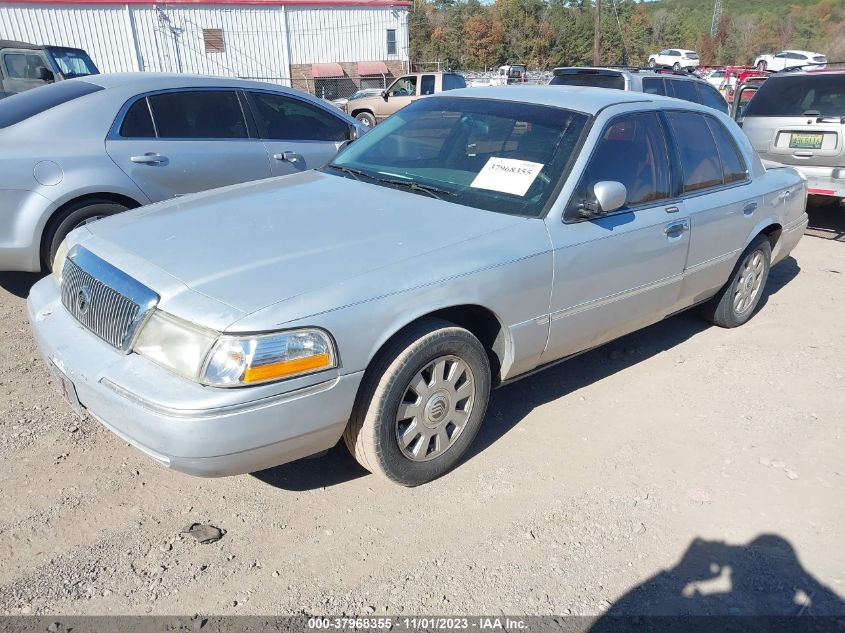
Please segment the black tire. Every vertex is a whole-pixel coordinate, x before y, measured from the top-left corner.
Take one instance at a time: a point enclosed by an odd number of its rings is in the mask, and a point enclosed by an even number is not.
[[[700,312],[703,318],[715,325],[726,328],[738,327],[748,321],[755,312],[764,293],[771,262],[771,245],[766,235],[758,235],[740,257],[726,285],[711,299],[700,307]],[[736,309],[740,291],[738,287],[742,278],[748,279],[748,267],[758,254],[761,258],[762,270],[753,280],[747,282],[753,284],[756,289],[749,303],[745,306],[740,302],[741,310]]]
[[[381,352],[365,377],[351,418],[344,433],[344,440],[350,452],[365,469],[405,486],[416,486],[436,479],[455,467],[474,439],[485,415],[491,387],[489,359],[483,346],[472,333],[449,322],[438,319],[428,319],[418,323],[399,336]],[[449,445],[437,455],[440,439],[433,436],[429,439],[424,433],[436,433],[428,424],[441,424],[445,430],[451,424],[450,417],[456,414],[446,405],[434,414],[440,417],[440,422],[432,422],[428,415],[440,396],[436,392],[426,403],[422,393],[418,397],[419,405],[412,405],[421,415],[405,422],[399,422],[399,406],[408,402],[408,395],[415,393],[411,382],[418,376],[426,377],[426,368],[443,357],[461,360],[471,372],[462,374],[470,383],[471,397],[464,400],[455,399],[455,408],[462,401],[464,408],[472,399],[462,427],[452,426],[452,435],[448,435]],[[410,443],[406,451],[423,446],[417,461],[404,453],[399,438],[403,423],[421,431],[418,440]],[[459,367],[460,362],[446,366],[446,377],[458,372],[449,370]],[[426,382],[436,386],[437,382],[432,372]],[[456,391],[463,391],[465,382]]]
[[[656,66],[656,61],[654,58],[650,58],[648,62],[648,63],[651,68],[655,68]]]
[[[73,230],[86,223],[98,218],[107,216],[127,210],[127,206],[104,199],[88,199],[68,206],[50,220],[44,235],[42,253],[42,265],[46,271],[50,271],[58,248],[67,235]]]
[[[765,71],[767,68],[767,62],[765,61],[759,61],[757,65],[757,69],[760,71]]]
[[[673,70],[677,71],[681,70],[681,65],[677,62],[676,61],[673,65]]]
[[[375,116],[371,112],[363,111],[356,114],[355,117],[357,120],[367,127],[371,128],[376,125],[376,120]]]

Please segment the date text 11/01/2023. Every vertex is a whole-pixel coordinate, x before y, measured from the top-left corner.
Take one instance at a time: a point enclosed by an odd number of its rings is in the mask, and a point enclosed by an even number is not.
[[[527,621],[518,618],[486,616],[472,617],[460,617],[421,616],[417,617],[334,617],[313,617],[308,619],[308,628],[315,630],[346,629],[351,630],[453,630],[457,629],[498,630],[510,631],[515,630],[523,630],[528,628]]]

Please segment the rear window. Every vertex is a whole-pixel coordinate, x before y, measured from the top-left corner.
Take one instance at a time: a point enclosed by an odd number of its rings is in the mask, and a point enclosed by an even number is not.
[[[624,77],[618,73],[592,72],[578,71],[578,72],[555,74],[549,85],[583,86],[625,90],[625,85]]]
[[[780,78],[772,76],[762,84],[748,105],[744,116],[797,117],[809,112],[808,116],[845,116],[845,74],[825,74],[815,75],[794,75]]]
[[[21,122],[31,117],[78,98],[103,90],[103,87],[83,81],[62,81],[22,92],[0,100],[0,128],[5,128]]]
[[[442,88],[444,91],[454,89],[466,88],[466,83],[465,79],[462,75],[456,74],[445,74],[442,78]]]

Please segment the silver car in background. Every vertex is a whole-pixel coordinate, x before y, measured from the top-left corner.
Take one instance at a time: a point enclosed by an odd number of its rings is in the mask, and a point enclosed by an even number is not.
[[[327,167],[282,178],[233,186],[144,207],[79,228],[68,236],[57,256],[54,273],[33,286],[27,305],[37,342],[67,400],[164,465],[193,474],[211,476],[251,472],[329,449],[341,438],[362,466],[404,485],[417,485],[442,475],[458,463],[482,424],[491,388],[577,354],[696,305],[708,321],[727,328],[745,324],[760,303],[770,266],[784,259],[800,239],[807,222],[805,180],[789,166],[767,171],[735,122],[707,106],[614,89],[520,86],[455,90],[415,101],[342,151]]]
[[[146,204],[216,187],[294,173],[326,164],[342,146],[367,130],[352,118],[328,104],[298,91],[260,82],[200,76],[138,73],[94,76],[58,82],[0,100],[0,270],[37,271],[50,266],[60,243],[71,230],[92,220]]]

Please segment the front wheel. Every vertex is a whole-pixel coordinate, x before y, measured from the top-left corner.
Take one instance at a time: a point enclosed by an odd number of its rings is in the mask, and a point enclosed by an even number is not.
[[[759,235],[747,248],[736,265],[728,282],[719,293],[701,307],[701,314],[708,321],[721,327],[730,328],[741,326],[751,318],[761,299],[769,273],[771,258],[771,245],[766,235]]]
[[[62,242],[70,232],[79,227],[105,217],[127,210],[127,206],[107,200],[95,199],[90,199],[68,206],[58,215],[52,219],[44,236],[44,246],[42,252],[42,264],[45,270],[50,271],[58,249]]]
[[[656,61],[654,58],[650,58],[648,62],[648,63],[651,68],[655,68],[656,66]]]
[[[489,361],[484,347],[472,333],[449,322],[432,319],[421,322],[399,337],[382,352],[365,379],[351,419],[344,433],[344,440],[351,453],[364,468],[405,486],[414,486],[432,481],[454,468],[472,442],[481,425],[487,406],[491,385]]]
[[[368,112],[360,112],[354,116],[360,123],[369,128],[376,126],[376,121],[375,117],[372,113]]]
[[[677,71],[681,70],[681,66],[679,62],[675,62],[673,65],[673,70]]]
[[[763,60],[762,60],[757,63],[757,69],[760,71],[765,71],[767,68],[767,63]]]

